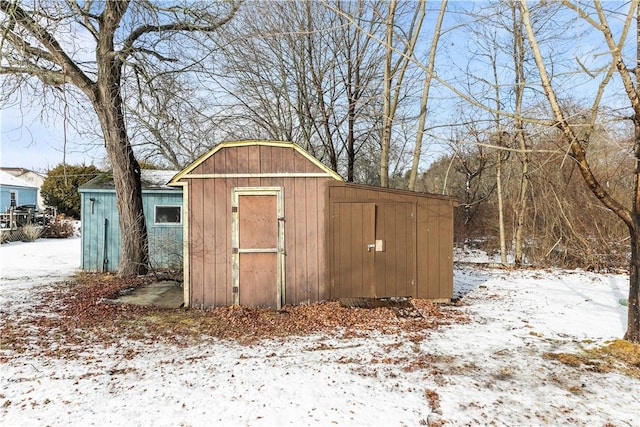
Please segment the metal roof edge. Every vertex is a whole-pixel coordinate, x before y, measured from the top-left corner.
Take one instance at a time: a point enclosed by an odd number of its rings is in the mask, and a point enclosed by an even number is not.
[[[457,204],[459,200],[454,196],[444,195],[433,193],[418,192],[406,189],[400,189],[363,184],[351,182],[343,182],[342,184],[347,187],[360,188],[370,190],[382,191],[392,193],[399,194],[403,194],[422,197],[426,197],[445,200],[449,200]],[[332,185],[341,185],[339,184],[329,184]]]
[[[181,193],[184,191],[180,188],[175,188],[150,188],[142,189],[142,194],[149,193]],[[115,193],[115,188],[88,188],[78,187],[78,193],[88,193],[90,192],[95,193]]]

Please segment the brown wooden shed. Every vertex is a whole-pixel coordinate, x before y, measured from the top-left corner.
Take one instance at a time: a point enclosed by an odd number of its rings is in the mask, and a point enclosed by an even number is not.
[[[279,308],[286,304],[312,303],[334,298],[411,296],[441,300],[452,298],[453,212],[455,200],[448,197],[345,183],[340,176],[297,145],[289,142],[254,141],[222,142],[176,175],[168,185],[183,187],[184,233],[184,280],[185,306],[206,307],[238,304]]]

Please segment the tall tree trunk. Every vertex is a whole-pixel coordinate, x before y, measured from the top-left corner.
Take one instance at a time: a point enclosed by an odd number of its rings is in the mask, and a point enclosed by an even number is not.
[[[422,152],[422,148],[425,126],[426,122],[429,94],[434,72],[436,53],[441,33],[441,28],[447,5],[447,0],[442,0],[440,10],[437,19],[431,43],[425,78],[424,80],[420,105],[420,111],[419,120],[411,168],[408,183],[408,189],[414,192],[417,179],[419,165]]]
[[[97,113],[103,133],[112,170],[116,194],[116,203],[119,215],[119,226],[121,231],[120,242],[120,263],[118,267],[118,274],[123,277],[147,274],[149,261],[147,244],[148,239],[145,219],[143,209],[140,168],[128,139],[121,107],[117,108],[118,100],[96,108]]]
[[[142,199],[140,166],[135,158],[126,130],[121,93],[121,83],[122,63],[115,53],[113,36],[127,8],[127,3],[107,2],[103,16],[104,36],[98,40],[97,49],[98,78],[91,97],[93,105],[99,119],[104,136],[107,151],[112,169],[116,195],[116,203],[118,210],[121,242],[120,255],[120,263],[118,267],[118,274],[123,277],[144,274],[148,271],[148,239]]]
[[[629,285],[627,323],[627,330],[623,339],[640,344],[640,231],[640,216],[636,213],[635,217],[636,221],[635,227],[629,227],[631,250],[631,255],[629,271]]]
[[[517,135],[516,137],[519,143],[521,166],[520,184],[518,198],[515,208],[516,223],[515,236],[515,245],[514,264],[521,265],[524,261],[524,236],[525,216],[527,208],[528,191],[529,155],[527,149],[524,132],[520,118],[517,115],[516,119]]]
[[[529,156],[527,148],[524,125],[522,118],[522,106],[524,95],[525,82],[524,65],[524,37],[522,29],[522,15],[518,13],[518,7],[514,0],[510,5],[512,14],[514,44],[513,49],[513,56],[515,75],[515,83],[514,87],[515,97],[515,125],[516,133],[515,138],[518,142],[518,147],[520,151],[518,155],[521,163],[520,185],[517,201],[515,205],[515,245],[514,264],[521,265],[524,260],[524,235],[525,217],[527,209],[528,190]]]
[[[636,95],[634,107],[634,145],[635,175],[634,179],[635,191],[631,215],[633,220],[629,227],[631,250],[631,255],[629,271],[630,275],[630,279],[628,299],[628,312],[627,331],[625,335],[625,339],[636,343],[640,343],[640,105],[636,102],[640,101],[637,96],[640,82],[640,55],[640,6],[636,5],[636,42],[635,93]],[[617,63],[619,68],[624,64]]]
[[[384,70],[383,83],[383,105],[382,130],[380,162],[380,186],[384,187],[388,187],[389,173],[389,157],[393,117],[392,116],[392,83],[393,77],[392,66],[393,44],[394,20],[395,14],[396,0],[391,0],[387,17],[385,33],[386,37],[385,42],[385,49],[386,49]]]
[[[498,150],[497,156],[496,175],[496,180],[498,204],[498,211],[499,233],[501,264],[507,264],[507,258],[506,237],[504,221],[503,203],[502,184],[502,151]]]

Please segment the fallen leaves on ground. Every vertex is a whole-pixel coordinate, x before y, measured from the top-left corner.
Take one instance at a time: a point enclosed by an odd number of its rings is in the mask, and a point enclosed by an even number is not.
[[[0,350],[19,353],[37,350],[40,355],[75,357],[89,346],[117,344],[121,340],[135,340],[147,343],[162,342],[181,346],[196,343],[204,338],[228,339],[243,344],[250,344],[262,339],[283,338],[294,335],[306,335],[320,333],[348,337],[366,336],[370,332],[389,334],[405,333],[408,340],[419,341],[427,337],[430,330],[454,322],[469,321],[460,311],[443,308],[426,300],[411,300],[424,317],[415,319],[401,319],[389,308],[366,309],[362,308],[345,308],[333,301],[307,305],[287,306],[281,310],[265,309],[235,306],[206,309],[169,309],[121,304],[105,304],[101,302],[114,298],[124,289],[137,287],[154,279],[150,277],[122,278],[106,274],[80,273],[71,281],[60,284],[46,294],[43,300],[29,316],[11,316],[0,312],[3,321],[0,327]]]

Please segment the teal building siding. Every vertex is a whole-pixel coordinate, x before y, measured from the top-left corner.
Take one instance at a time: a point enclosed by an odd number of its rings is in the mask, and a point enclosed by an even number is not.
[[[116,272],[120,261],[120,236],[119,217],[116,205],[115,190],[110,188],[97,188],[91,181],[80,188],[82,221],[81,226],[81,268],[86,271],[99,272]],[[182,194],[181,189],[164,187],[143,189],[143,204],[148,234],[150,262],[152,269],[182,268],[183,239]]]
[[[20,180],[3,171],[0,171],[0,213],[8,212],[12,205],[12,198],[14,202],[14,207],[25,205],[37,205],[37,196],[38,188]]]

